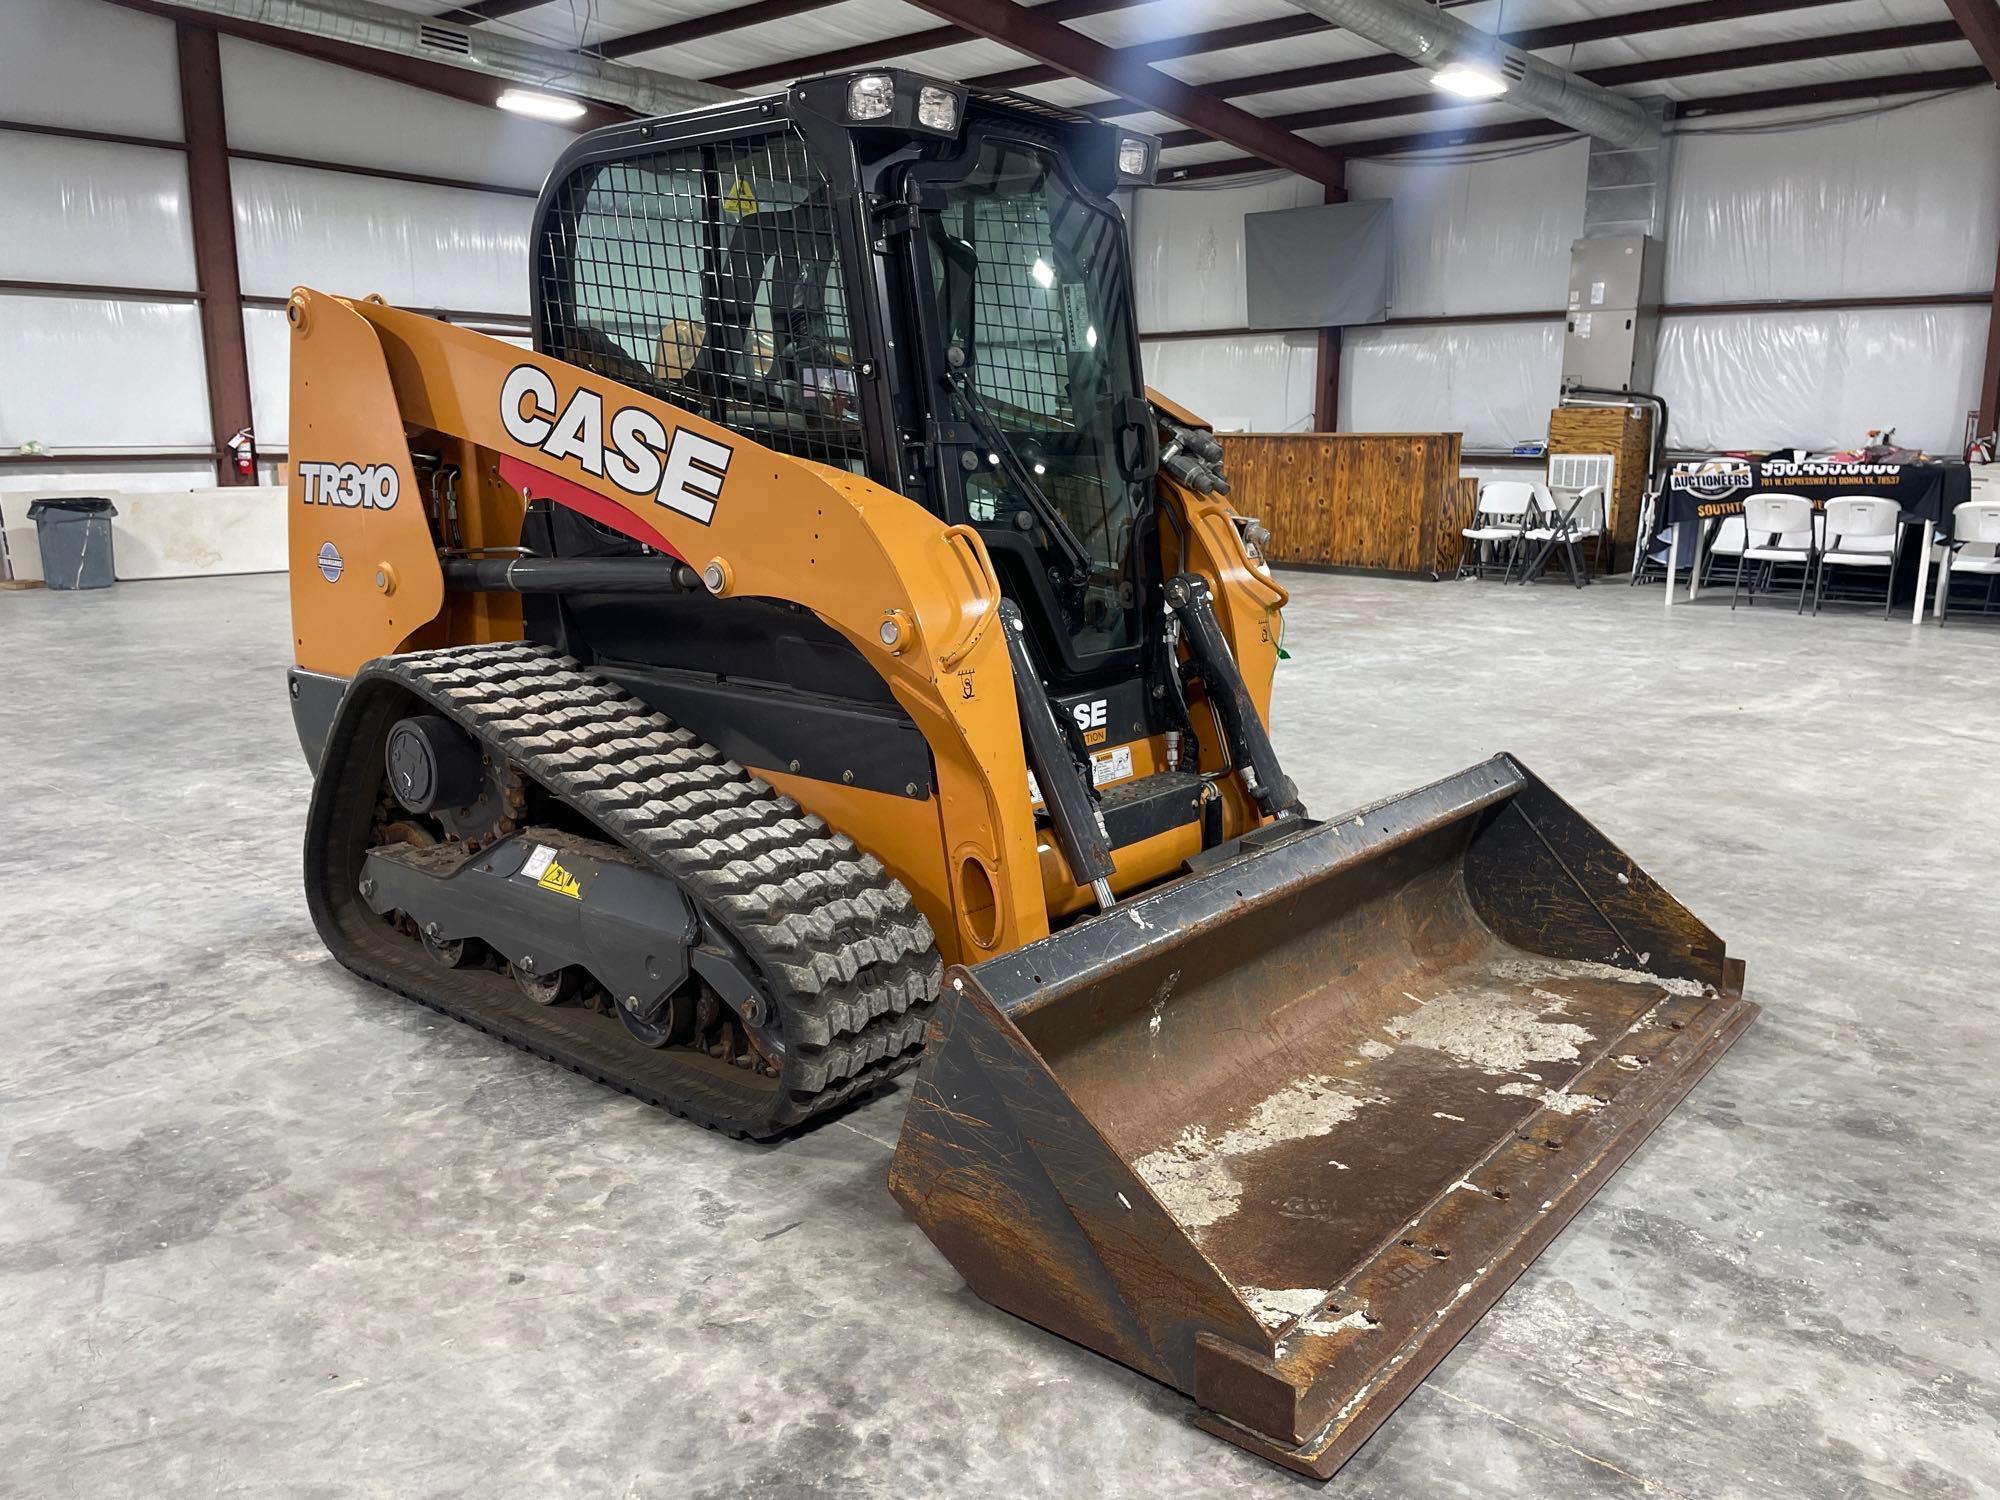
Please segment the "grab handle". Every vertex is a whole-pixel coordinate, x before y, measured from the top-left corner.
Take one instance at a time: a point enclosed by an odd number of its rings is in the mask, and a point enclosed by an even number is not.
[[[953,553],[957,556],[980,603],[977,613],[955,642],[940,655],[940,665],[947,671],[955,669],[978,645],[995,615],[1002,596],[999,582],[981,538],[976,530],[968,525],[959,524],[946,527],[943,534]]]

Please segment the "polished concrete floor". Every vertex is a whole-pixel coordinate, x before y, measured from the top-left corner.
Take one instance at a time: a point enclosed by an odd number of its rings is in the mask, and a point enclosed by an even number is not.
[[[882,1182],[904,1101],[895,1093],[778,1150],[723,1142],[364,986],[326,958],[304,913],[296,872],[307,781],[285,708],[286,606],[281,578],[124,585],[101,595],[0,595],[0,1491],[7,1495],[1299,1495],[1304,1483],[1192,1428],[1182,1397],[980,1304],[891,1202]],[[2000,1495],[2000,1019],[1992,978],[2000,948],[2000,620],[1915,628],[1849,608],[1815,619],[1709,603],[1663,615],[1656,593],[1297,576],[1277,705],[1279,751],[1319,812],[1392,793],[1505,747],[1520,755],[1729,939],[1765,1014],[1677,1113],[1332,1484],[1346,1497]]]

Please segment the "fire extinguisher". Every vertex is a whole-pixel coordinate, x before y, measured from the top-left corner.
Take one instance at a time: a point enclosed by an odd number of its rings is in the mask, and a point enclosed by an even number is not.
[[[257,456],[254,438],[251,429],[247,427],[238,432],[228,443],[233,472],[239,482],[255,482]]]

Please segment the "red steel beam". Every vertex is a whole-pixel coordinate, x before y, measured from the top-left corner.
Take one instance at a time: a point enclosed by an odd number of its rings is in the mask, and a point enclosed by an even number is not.
[[[1676,116],[1683,119],[1704,115],[1735,113],[1792,106],[1917,93],[1954,91],[1990,82],[1983,67],[1971,67],[1839,80],[1738,94],[1686,100],[1676,105]]]
[[[246,344],[242,315],[218,36],[214,30],[181,23],[175,29],[192,232],[208,402],[219,484],[258,483],[256,474],[240,477],[224,452],[237,433],[253,425]]]
[[[1325,326],[1316,331],[1314,431],[1328,433],[1338,431],[1342,334],[1341,326]],[[1330,204],[1346,196],[1328,191],[1324,200]]]
[[[822,72],[831,73],[973,40],[970,34],[955,26],[944,26],[920,32],[862,42],[803,58],[795,57],[709,77],[703,81],[725,88],[749,91]]]
[[[955,23],[918,32],[860,42],[848,47],[758,65],[703,80],[721,87],[745,90],[912,55],[977,39],[976,32]],[[1136,6],[1149,0],[1047,0],[1033,9],[1038,20],[1061,22]]]
[[[608,59],[621,59],[640,53],[680,45],[714,35],[769,24],[830,6],[838,0],[758,0],[754,3],[710,13],[600,41],[584,50]]]
[[[1963,36],[1970,42],[1991,77],[2000,84],[2000,4],[1993,0],[1946,0],[1947,6]]]
[[[1210,136],[1337,191],[1345,188],[1341,157],[1155,69],[1125,62],[1119,52],[1043,16],[1003,0],[916,0],[920,7],[945,20],[1059,68],[1069,75],[1109,90]]]
[[[163,0],[110,0],[121,7],[196,26],[487,107],[494,106],[500,93],[512,85],[506,80],[467,69],[290,30],[256,21],[188,10]],[[579,99],[586,112],[576,123],[578,130],[636,119],[636,113],[618,106]]]
[[[1993,295],[1980,393],[1978,427],[1981,434],[1994,432],[2000,425],[2000,265],[1996,265],[1996,283]]]
[[[1947,92],[1980,85],[1988,81],[1982,67],[1963,68],[1849,79],[1683,101],[1676,106],[1677,118],[1725,114],[1811,104],[1929,92]],[[1414,133],[1338,143],[1338,149],[1347,159],[1575,134],[1572,129],[1547,120],[1523,120],[1452,130]],[[1227,176],[1261,170],[1264,164],[1257,158],[1237,157],[1163,168],[1160,179],[1167,183]]]
[[[442,23],[469,27],[490,21],[499,20],[544,4],[547,0],[473,0],[469,4],[447,10],[431,18]]]
[[[1188,56],[1254,45],[1341,29],[1315,15],[1296,13],[1202,32],[1132,44],[1119,49],[1128,60],[1148,64]],[[1065,77],[1059,69],[1038,65],[1013,69],[967,81],[976,87],[1017,88]],[[1438,0],[1441,9],[1473,3],[1477,0]],[[1402,67],[1414,66],[1397,56],[1396,61]],[[1202,85],[1226,98],[1213,84]],[[1136,112],[1127,105],[1120,113]],[[1107,101],[1105,108],[1121,101]]]
[[[1588,42],[1821,7],[1835,0],[1693,0],[1683,3],[1525,29],[1503,35],[1502,42],[1523,51],[1545,50]],[[1207,82],[1203,87],[1221,97],[1232,98],[1415,70],[1418,65],[1394,53],[1381,53]],[[1332,28],[1314,16],[1283,17],[1125,48],[1128,57],[1148,62],[1276,40]],[[1111,100],[1084,107],[1091,113],[1109,117],[1138,112],[1127,101]]]
[[[1579,71],[1580,77],[1602,86],[1614,87],[1766,65],[1859,54],[1957,41],[1957,26],[1947,21],[1803,38],[1760,46],[1722,50]],[[1464,101],[1434,90],[1425,93],[1266,117],[1284,128],[1295,131],[1414,115],[1461,107]],[[1176,132],[1163,137],[1164,148],[1194,145],[1206,139],[1200,132]]]

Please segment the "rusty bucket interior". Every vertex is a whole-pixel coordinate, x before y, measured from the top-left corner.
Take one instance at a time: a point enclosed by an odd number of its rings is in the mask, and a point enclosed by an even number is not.
[[[1176,883],[976,969],[953,971],[890,1178],[895,1193],[982,1297],[1192,1394],[1204,1425],[1288,1466],[1323,1477],[1339,1466],[1546,1244],[1755,1015],[1719,939],[1516,761],[1503,755],[1436,784],[1325,824],[1278,824]]]

